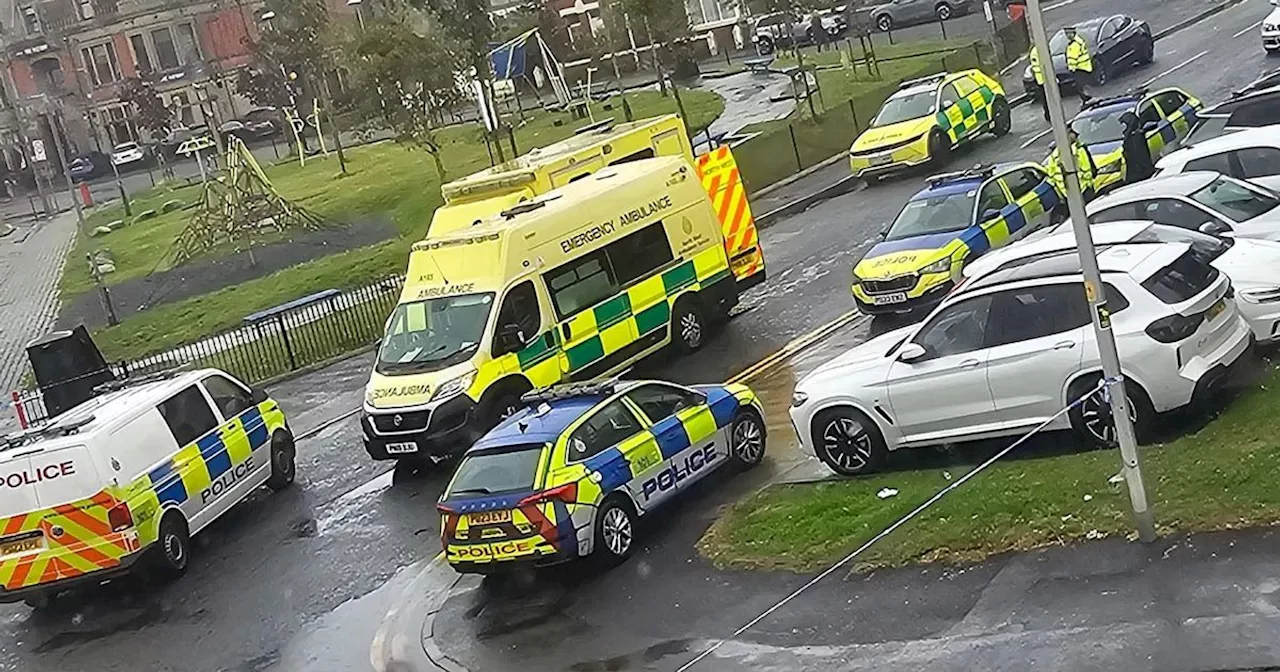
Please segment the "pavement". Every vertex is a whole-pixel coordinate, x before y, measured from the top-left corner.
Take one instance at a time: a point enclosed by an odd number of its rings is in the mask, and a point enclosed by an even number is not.
[[[735,638],[732,634],[810,578],[791,574],[720,572],[700,561],[693,546],[723,507],[773,480],[822,477],[823,471],[796,453],[784,409],[796,377],[880,327],[849,315],[848,270],[924,179],[920,173],[828,199],[774,220],[761,234],[770,281],[744,295],[745,310],[696,356],[645,363],[635,374],[691,382],[726,380],[745,371],[768,405],[770,432],[768,463],[750,473],[719,476],[657,515],[643,530],[641,554],[604,574],[575,566],[522,586],[487,585],[455,576],[433,560],[439,548],[435,502],[447,477],[447,466],[418,480],[396,482],[387,465],[368,461],[352,411],[361,398],[367,354],[272,387],[300,433],[298,486],[278,495],[258,494],[202,533],[188,576],[168,586],[143,586],[131,580],[73,594],[47,613],[0,605],[0,669],[31,672],[159,670],[261,672],[440,669],[425,661],[429,647],[453,670],[677,670],[723,637],[729,640],[688,670],[722,670],[1027,668],[1217,670],[1276,665],[1277,545],[1269,530],[1169,539],[1149,548],[1118,540],[995,559],[969,568],[918,567],[864,576],[836,574]],[[1157,43],[1157,63],[1119,78],[1100,95],[1146,81],[1181,85],[1211,102],[1268,68],[1253,26],[1271,9],[1264,0],[1248,0]],[[983,139],[955,157],[956,165],[1045,156],[1048,143],[1038,111],[1025,105],[1014,110],[1013,133],[1002,139]],[[1163,27],[1204,7],[1188,0],[1075,0],[1049,13],[1129,12]]]
[[[57,287],[68,252],[74,242],[77,223],[74,213],[64,213],[49,220],[17,220],[12,222],[13,232],[0,238],[0,313],[7,317],[0,321],[0,391],[15,389],[26,367],[25,345],[32,339],[47,332],[55,322],[57,307]]]

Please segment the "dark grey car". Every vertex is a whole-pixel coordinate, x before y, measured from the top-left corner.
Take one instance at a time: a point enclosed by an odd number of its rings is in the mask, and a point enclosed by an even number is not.
[[[945,21],[968,13],[973,9],[974,0],[894,0],[874,7],[870,10],[871,24],[881,31],[888,31],[892,29],[934,21]]]

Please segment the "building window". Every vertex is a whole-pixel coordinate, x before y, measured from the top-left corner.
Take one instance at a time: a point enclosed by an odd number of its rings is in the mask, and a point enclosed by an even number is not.
[[[41,34],[42,28],[39,16],[34,5],[29,5],[21,8],[22,19],[24,24],[26,35],[31,36]]]
[[[174,25],[174,33],[177,52],[180,62],[185,65],[201,61],[201,55],[193,24],[189,23]]]
[[[79,5],[79,12],[81,20],[89,20],[94,18],[96,14],[92,0],[80,0]]]
[[[150,74],[153,70],[152,61],[146,43],[144,34],[136,34],[129,37],[130,44],[132,50],[137,71],[141,74]]]
[[[108,42],[81,49],[85,69],[94,85],[99,86],[119,81],[122,77],[113,42]]]
[[[102,109],[97,112],[98,124],[105,129],[112,146],[125,142],[137,142],[139,139],[133,123],[129,116],[127,103]]]
[[[152,30],[150,34],[154,50],[156,65],[160,70],[166,70],[177,68],[180,64],[172,35],[168,27]]]

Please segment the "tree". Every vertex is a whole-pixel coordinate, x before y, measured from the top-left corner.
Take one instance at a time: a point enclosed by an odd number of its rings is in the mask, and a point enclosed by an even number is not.
[[[673,60],[672,41],[689,35],[689,27],[687,11],[682,0],[617,0],[619,8],[643,29],[651,46],[655,69],[658,73],[659,87],[665,96],[665,84],[659,52],[666,55],[668,61]]]
[[[282,109],[290,105],[290,100],[284,74],[278,67],[272,67],[264,62],[241,70],[238,75],[237,90],[243,93],[255,106]]]
[[[140,79],[132,78],[124,82],[121,99],[133,107],[135,119],[140,127],[147,131],[151,138],[156,139],[165,137],[170,129],[172,118],[171,112],[165,105],[160,97],[148,83]]]
[[[437,134],[436,115],[466,99],[457,75],[467,59],[465,47],[437,29],[414,30],[408,21],[380,20],[366,23],[366,28],[355,35],[346,52],[353,55],[349,65],[353,95],[348,102],[361,118],[378,120],[395,133],[398,141],[425,150],[431,155],[442,183],[445,179],[446,172],[441,159],[441,143]]]

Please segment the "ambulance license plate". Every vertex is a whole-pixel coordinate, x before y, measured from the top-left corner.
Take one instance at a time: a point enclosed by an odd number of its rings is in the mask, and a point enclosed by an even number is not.
[[[418,449],[417,444],[413,442],[396,442],[386,444],[386,451],[389,455],[408,454],[417,453]]]
[[[6,541],[0,541],[0,556],[5,556],[23,553],[42,549],[44,546],[43,536],[38,532],[33,535],[19,539],[13,539]]]
[[[468,514],[468,523],[472,525],[489,524],[508,522],[512,521],[512,515],[510,510],[497,510],[499,511],[477,512]]]
[[[1219,315],[1225,311],[1225,299],[1220,299],[1208,309],[1207,314],[1208,320],[1212,321]]]
[[[907,296],[905,292],[896,292],[894,293],[871,297],[874,305],[889,305],[899,303],[907,302]]]

